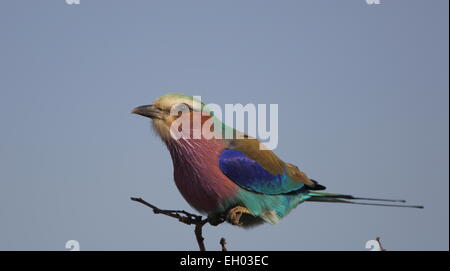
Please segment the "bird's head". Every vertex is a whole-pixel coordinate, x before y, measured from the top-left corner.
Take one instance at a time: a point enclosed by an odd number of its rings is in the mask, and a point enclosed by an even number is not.
[[[204,104],[200,101],[191,96],[187,96],[182,94],[177,94],[171,93],[160,97],[151,104],[137,107],[132,110],[132,113],[140,115],[152,119],[153,126],[158,135],[165,141],[170,140],[172,137],[170,131],[172,123],[183,115],[192,117],[192,114],[201,114]],[[185,112],[190,114],[182,114],[179,112]]]

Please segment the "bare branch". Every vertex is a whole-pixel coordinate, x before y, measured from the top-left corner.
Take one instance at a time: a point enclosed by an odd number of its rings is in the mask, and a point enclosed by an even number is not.
[[[379,245],[380,251],[386,251],[386,248],[385,250],[381,243],[380,238],[381,237],[376,237],[376,241],[377,241]]]
[[[211,225],[216,226],[224,222],[221,218],[212,220],[209,218],[204,218],[199,215],[193,214],[183,210],[164,210],[157,207],[147,202],[141,198],[137,198],[131,197],[131,200],[142,204],[152,209],[155,214],[161,214],[177,219],[178,221],[187,225],[195,225],[194,233],[199,247],[199,251],[205,251],[206,249],[204,242],[204,238],[202,234],[203,226],[208,223]],[[222,250],[226,249],[223,244],[222,246]],[[220,243],[222,244],[222,239]],[[222,238],[224,241],[226,240]]]
[[[220,244],[222,249],[222,251],[227,251],[226,244],[227,244],[226,239],[222,237],[220,240]]]

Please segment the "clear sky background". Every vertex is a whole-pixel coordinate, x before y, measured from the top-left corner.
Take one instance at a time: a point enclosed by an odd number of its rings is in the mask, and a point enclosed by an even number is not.
[[[163,208],[192,210],[177,191],[172,178],[172,164],[165,146],[152,134],[148,120],[129,113],[134,106],[148,103],[169,91],[202,96],[204,101],[218,103],[279,103],[279,145],[275,151],[282,159],[294,163],[334,192],[376,197],[407,199],[410,203],[426,205],[424,210],[315,203],[302,204],[276,226],[265,225],[247,231],[230,225],[204,228],[207,248],[217,250],[221,236],[227,237],[230,250],[365,250],[365,242],[379,235],[387,250],[449,250],[449,87],[448,0],[381,0],[381,5],[367,5],[364,0],[269,0],[182,0],[81,0],[81,5],[69,6],[62,0],[4,0],[0,5],[0,250],[63,250],[67,240],[78,239],[82,250],[197,250],[193,229],[166,217],[153,215],[147,208],[129,200],[129,196],[139,196]]]

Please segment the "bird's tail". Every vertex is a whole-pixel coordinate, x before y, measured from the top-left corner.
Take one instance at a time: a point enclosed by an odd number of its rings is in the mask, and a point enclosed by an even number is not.
[[[384,199],[374,198],[356,197],[351,195],[330,193],[311,191],[308,194],[309,198],[305,200],[307,201],[318,202],[339,203],[355,204],[360,205],[382,206],[395,207],[418,208],[425,208],[419,205],[395,204],[379,203],[374,203],[374,201],[383,202],[391,202],[404,203],[407,201],[403,200]]]

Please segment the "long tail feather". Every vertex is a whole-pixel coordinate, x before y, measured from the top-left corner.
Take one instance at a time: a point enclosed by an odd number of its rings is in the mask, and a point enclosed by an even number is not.
[[[355,204],[360,205],[381,206],[394,207],[417,208],[424,208],[423,206],[417,205],[393,204],[374,203],[368,202],[359,202],[351,201],[348,199],[355,200],[375,201],[394,202],[402,202],[402,203],[406,202],[405,200],[385,199],[374,198],[356,197],[351,195],[330,193],[318,192],[309,192],[308,196],[311,196],[305,201],[320,202],[338,203]]]

